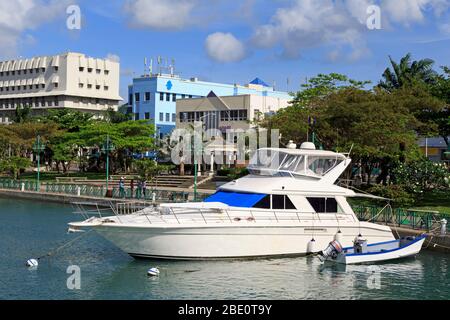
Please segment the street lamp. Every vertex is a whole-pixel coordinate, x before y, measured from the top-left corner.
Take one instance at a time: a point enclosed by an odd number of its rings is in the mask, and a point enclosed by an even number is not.
[[[102,151],[106,153],[106,189],[108,192],[109,180],[109,152],[115,150],[115,146],[112,143],[108,134],[107,137],[101,149]]]
[[[41,139],[39,135],[38,135],[36,140],[34,144],[33,145],[33,150],[36,154],[37,158],[37,180],[36,191],[39,191],[40,189],[40,154],[44,151],[46,146],[41,141]]]

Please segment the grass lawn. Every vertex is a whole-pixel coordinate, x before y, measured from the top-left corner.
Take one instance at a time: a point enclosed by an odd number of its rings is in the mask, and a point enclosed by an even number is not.
[[[438,211],[442,213],[450,214],[450,192],[437,192],[435,193],[430,193],[426,194],[422,200],[419,200],[417,204],[412,208],[419,210],[425,210]]]

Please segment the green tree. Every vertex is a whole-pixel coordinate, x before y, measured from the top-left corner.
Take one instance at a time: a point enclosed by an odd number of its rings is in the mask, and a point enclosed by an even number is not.
[[[138,160],[134,163],[138,174],[141,181],[147,181],[151,183],[163,172],[165,172],[171,170],[174,166],[158,164],[155,160],[147,159],[141,159],[143,160]]]
[[[14,115],[11,120],[15,123],[24,123],[29,121],[31,117],[31,107],[28,105],[24,105],[20,104],[16,107]]]
[[[20,179],[20,175],[21,171],[31,166],[31,162],[30,159],[21,157],[14,156],[12,157],[4,160],[0,160],[0,171],[3,172],[8,172],[12,175],[14,179]]]
[[[412,61],[411,53],[409,53],[401,59],[399,63],[394,61],[390,55],[389,58],[392,69],[387,68],[382,75],[383,79],[379,82],[379,87],[384,89],[390,92],[399,88],[419,82],[429,83],[433,82],[436,76],[436,72],[433,69],[434,61],[430,59],[424,59],[416,61]]]

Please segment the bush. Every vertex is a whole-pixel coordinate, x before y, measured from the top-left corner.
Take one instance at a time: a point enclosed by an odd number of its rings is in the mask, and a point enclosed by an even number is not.
[[[435,163],[426,159],[411,162],[406,164],[397,164],[393,171],[393,175],[395,184],[400,185],[408,192],[420,196],[427,192],[442,190],[440,191],[450,190],[450,175],[446,166],[442,163]]]
[[[367,190],[371,194],[382,197],[392,199],[393,206],[398,207],[409,207],[413,205],[417,199],[411,194],[406,191],[402,186],[398,185],[390,185],[386,186],[382,185],[376,185]]]

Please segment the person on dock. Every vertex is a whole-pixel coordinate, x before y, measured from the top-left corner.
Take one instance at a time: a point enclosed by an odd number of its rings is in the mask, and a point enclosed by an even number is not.
[[[122,199],[125,195],[125,181],[124,177],[121,177],[119,181],[119,195]]]
[[[131,195],[130,195],[132,199],[134,196],[134,179],[131,179],[130,184]]]
[[[138,180],[136,194],[136,198],[141,199],[142,194],[143,184],[142,180]]]
[[[146,195],[147,181],[144,179],[142,182],[142,186],[143,196],[145,200]]]

